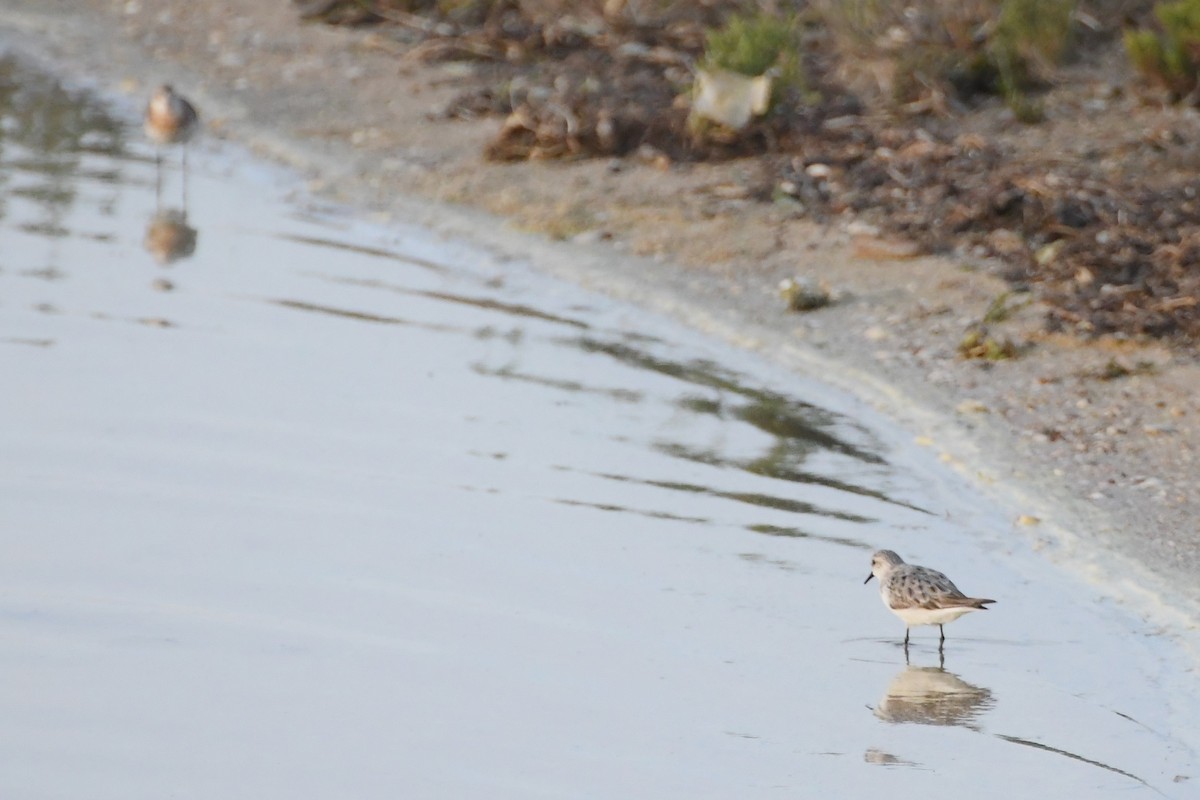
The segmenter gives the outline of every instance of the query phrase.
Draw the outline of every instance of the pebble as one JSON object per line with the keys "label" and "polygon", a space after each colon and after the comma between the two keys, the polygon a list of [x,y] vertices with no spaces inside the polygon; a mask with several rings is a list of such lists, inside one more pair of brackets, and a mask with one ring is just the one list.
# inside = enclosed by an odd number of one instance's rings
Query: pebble
{"label": "pebble", "polygon": [[786,278],[779,283],[778,290],[779,294],[786,303],[789,310],[796,311],[810,311],[829,305],[832,301],[832,294],[826,286],[810,279],[800,278]]}
{"label": "pebble", "polygon": [[885,329],[879,326],[871,326],[864,330],[863,333],[864,338],[870,341],[879,341],[888,338],[889,334]]}

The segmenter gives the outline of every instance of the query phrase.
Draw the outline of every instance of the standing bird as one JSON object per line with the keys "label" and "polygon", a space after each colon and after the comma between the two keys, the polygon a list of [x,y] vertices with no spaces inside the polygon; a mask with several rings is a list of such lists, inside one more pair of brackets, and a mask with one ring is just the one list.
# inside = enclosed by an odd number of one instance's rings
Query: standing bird
{"label": "standing bird", "polygon": [[945,574],[929,568],[905,563],[899,555],[889,550],[880,550],[873,555],[871,570],[863,584],[874,578],[879,578],[881,598],[884,604],[906,624],[904,644],[906,654],[909,642],[909,629],[914,626],[937,625],[940,631],[939,653],[944,645],[945,638],[943,626],[974,610],[987,610],[986,606],[995,600],[968,597],[962,593]]}
{"label": "standing bird", "polygon": [[144,130],[148,138],[157,145],[156,154],[157,179],[156,184],[156,198],[160,193],[161,187],[162,145],[183,144],[182,164],[184,179],[184,196],[186,201],[187,153],[187,142],[194,137],[200,126],[199,115],[195,108],[187,99],[175,92],[170,85],[162,85],[153,93],[145,111],[144,122]]}

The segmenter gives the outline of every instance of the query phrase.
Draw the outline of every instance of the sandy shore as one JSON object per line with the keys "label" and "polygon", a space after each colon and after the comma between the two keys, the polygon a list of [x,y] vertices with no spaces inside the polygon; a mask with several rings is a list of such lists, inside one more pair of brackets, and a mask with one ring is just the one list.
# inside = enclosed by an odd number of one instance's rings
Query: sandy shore
{"label": "sandy shore", "polygon": [[[289,5],[193,0],[3,0],[0,21],[12,43],[101,88],[141,99],[155,83],[172,82],[201,106],[210,134],[231,138],[304,171],[316,192],[398,220],[413,221],[532,261],[540,268],[665,313],[845,388],[892,416],[1011,511],[1015,536],[1030,537],[1061,565],[1114,585],[1112,595],[1180,631],[1200,626],[1200,532],[1194,522],[1200,503],[1200,485],[1193,470],[1200,447],[1200,371],[1192,358],[1151,343],[1079,340],[1041,333],[1041,308],[1028,304],[1001,326],[1003,334],[1030,345],[1021,359],[991,364],[959,359],[956,348],[964,332],[1007,287],[981,268],[950,259],[908,258],[905,243],[880,240],[868,227],[846,220],[818,226],[785,207],[752,201],[742,189],[755,178],[755,161],[662,169],[635,161],[505,165],[487,164],[481,152],[498,121],[430,121],[450,98],[466,66],[410,63],[393,43],[367,30],[339,30],[301,24]],[[780,279],[796,276],[825,281],[839,300],[834,306],[807,314],[787,313],[775,290]],[[1106,369],[1112,361],[1133,370],[1128,376],[1106,380]]]}

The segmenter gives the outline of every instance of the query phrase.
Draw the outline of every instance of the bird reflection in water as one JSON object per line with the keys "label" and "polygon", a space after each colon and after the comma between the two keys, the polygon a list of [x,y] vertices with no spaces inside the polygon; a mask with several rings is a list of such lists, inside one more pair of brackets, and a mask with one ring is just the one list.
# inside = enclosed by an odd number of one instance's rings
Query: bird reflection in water
{"label": "bird reflection in water", "polygon": [[907,665],[890,683],[880,703],[872,710],[877,717],[887,722],[966,727],[972,730],[978,730],[976,723],[979,717],[994,706],[991,690],[970,684],[942,667],[922,667]]}
{"label": "bird reflection in water", "polygon": [[188,224],[186,210],[168,209],[157,211],[151,219],[147,227],[143,245],[159,265],[166,266],[176,261],[192,257],[197,245],[198,231]]}

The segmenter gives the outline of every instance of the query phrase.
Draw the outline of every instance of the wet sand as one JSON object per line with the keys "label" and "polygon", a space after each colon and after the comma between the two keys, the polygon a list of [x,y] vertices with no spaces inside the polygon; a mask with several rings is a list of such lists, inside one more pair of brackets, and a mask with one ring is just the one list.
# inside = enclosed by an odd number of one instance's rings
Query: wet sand
{"label": "wet sand", "polygon": [[[955,350],[963,331],[1007,287],[977,267],[946,259],[903,258],[903,243],[883,242],[854,224],[814,225],[783,208],[756,203],[724,190],[754,167],[752,161],[663,171],[636,162],[498,166],[482,161],[482,146],[499,122],[429,122],[453,92],[458,65],[423,66],[405,61],[390,43],[371,33],[300,25],[288,5],[154,0],[61,4],[8,0],[0,9],[0,20],[23,48],[99,88],[123,93],[133,110],[158,82],[172,82],[201,106],[209,135],[234,139],[304,171],[320,195],[369,210],[376,221],[409,220],[535,263],[540,269],[660,311],[854,393],[886,413],[1010,510],[1014,537],[1029,537],[1061,566],[1109,584],[1111,596],[1178,632],[1195,632],[1199,604],[1200,532],[1194,524],[1200,493],[1193,471],[1200,442],[1200,372],[1190,358],[1157,346],[1116,341],[1087,342],[1041,334],[1039,309],[1027,306],[1005,324],[1004,333],[1034,345],[1023,358],[993,365],[959,360]],[[780,279],[800,275],[827,281],[840,300],[833,307],[803,316],[786,313],[775,291]],[[1152,365],[1118,381],[1100,378],[1112,362]]]}

